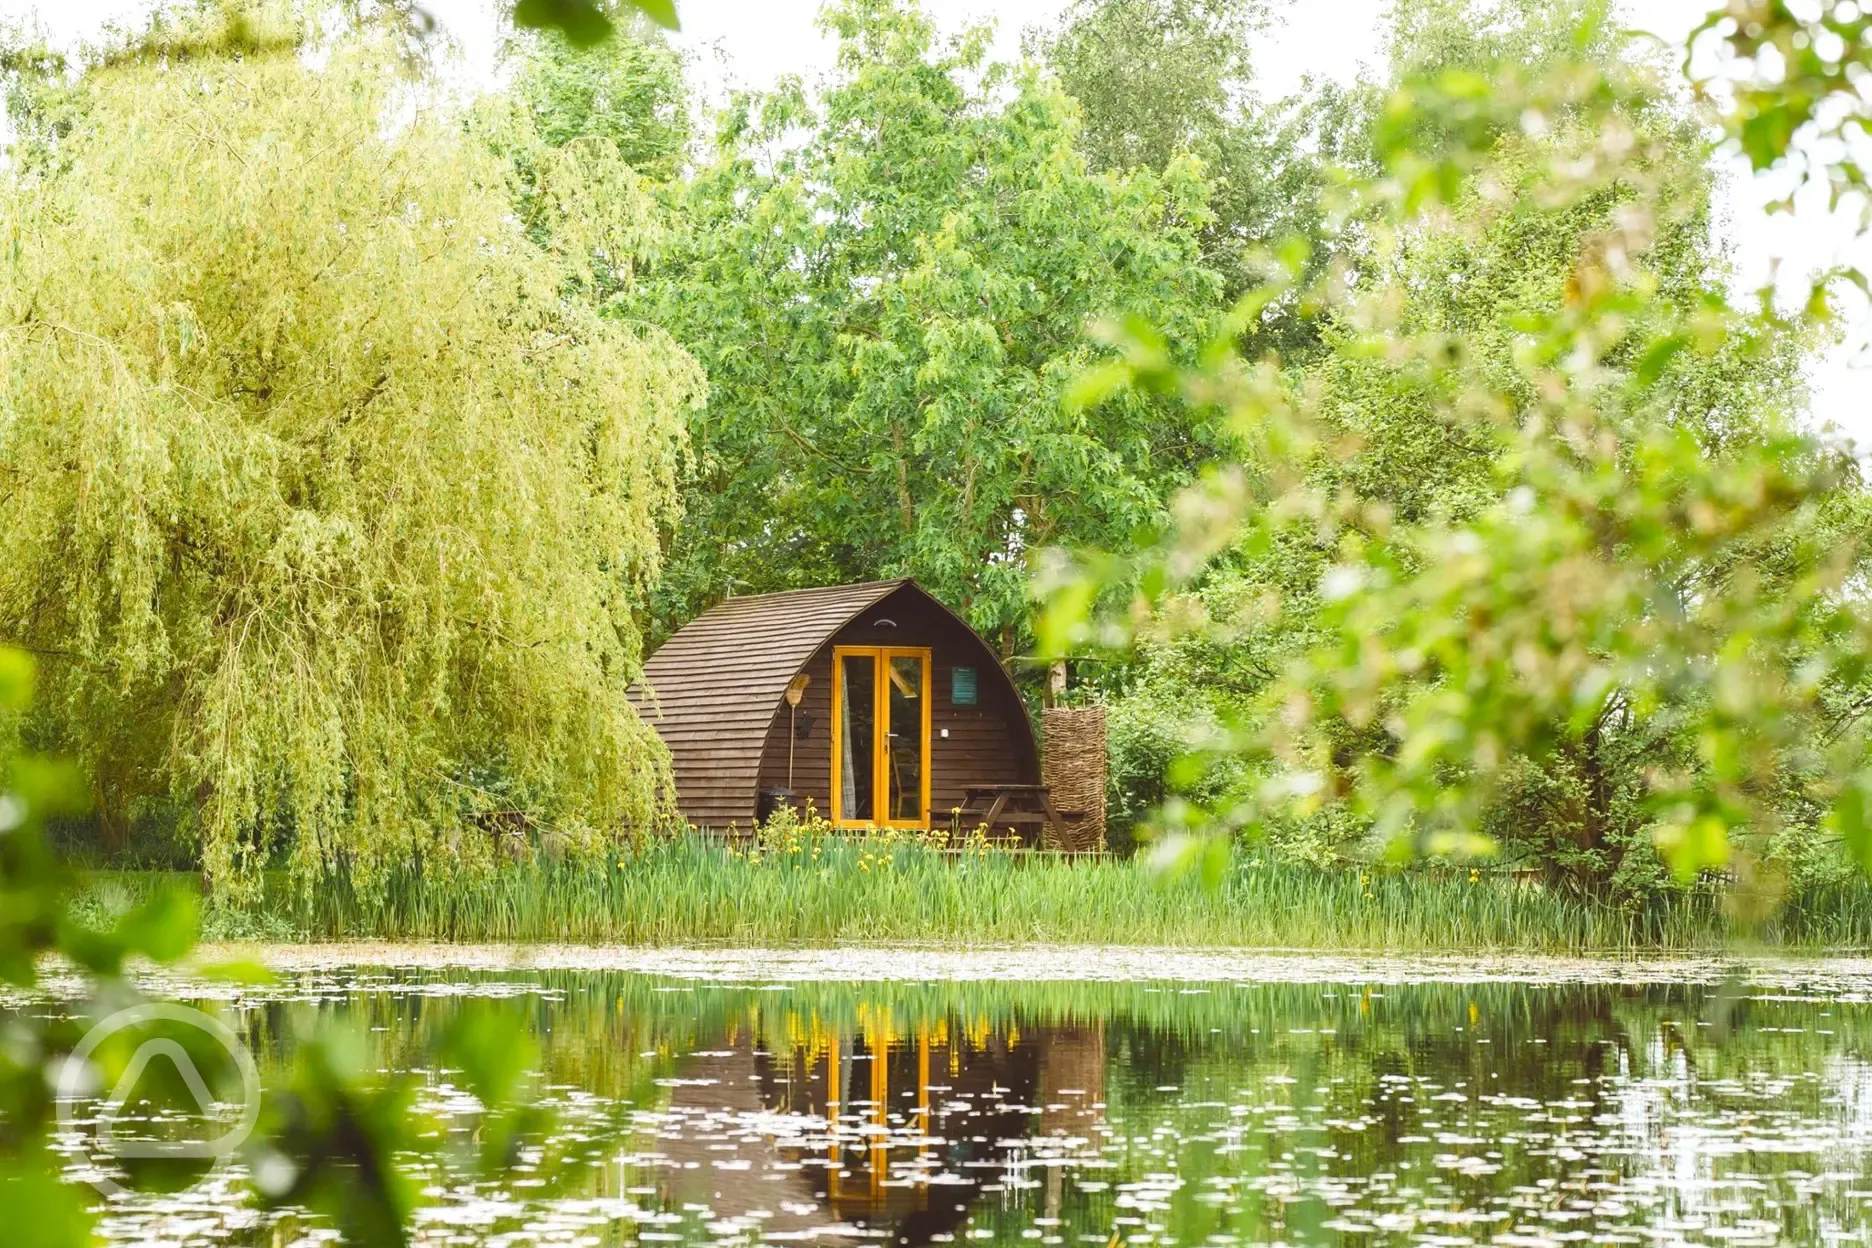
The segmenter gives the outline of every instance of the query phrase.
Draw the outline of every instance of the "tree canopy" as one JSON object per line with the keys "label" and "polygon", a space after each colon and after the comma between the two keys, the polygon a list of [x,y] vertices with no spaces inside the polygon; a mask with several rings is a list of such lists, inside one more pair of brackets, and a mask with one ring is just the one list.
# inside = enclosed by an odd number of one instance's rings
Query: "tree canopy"
{"label": "tree canopy", "polygon": [[[1026,49],[1079,104],[1082,120],[1080,146],[1093,168],[1113,171],[1162,170],[1180,158],[1195,157],[1209,185],[1209,213],[1199,230],[1204,261],[1223,278],[1225,297],[1230,303],[1272,271],[1275,250],[1299,242],[1310,248],[1308,272],[1321,274],[1330,256],[1326,233],[1331,168],[1359,158],[1358,92],[1316,83],[1292,99],[1270,100],[1258,88],[1250,51],[1250,39],[1281,18],[1265,0],[1077,0],[1052,26],[1027,31]],[[1253,327],[1257,349],[1275,348],[1291,354],[1312,344],[1312,326],[1290,306]]]}
{"label": "tree canopy", "polygon": [[573,270],[517,226],[511,168],[446,110],[424,103],[389,40],[369,26],[327,36],[316,64],[294,49],[313,30],[282,27],[274,49],[168,58],[127,52],[84,74],[71,127],[8,171],[0,195],[0,231],[8,240],[0,318],[0,630],[45,660],[37,731],[87,764],[108,815],[122,822],[153,800],[174,799],[218,884],[244,882],[283,843],[307,871],[344,860],[361,878],[410,854],[471,861],[490,852],[490,818],[548,827],[569,843],[602,842],[657,816],[661,747],[622,699],[643,648],[635,617],[661,567],[661,537],[675,518],[686,413],[705,393],[700,369],[662,333],[605,320],[563,294]]}
{"label": "tree canopy", "polygon": [[725,593],[912,574],[1012,652],[1026,633],[1028,553],[1056,541],[1113,542],[1162,519],[1164,498],[1208,451],[1203,423],[1146,396],[1122,396],[1089,411],[1064,404],[1076,376],[1109,354],[1086,331],[1102,318],[1133,316],[1195,339],[1214,312],[1218,282],[1201,263],[1196,236],[1207,219],[1206,186],[1194,164],[1110,174],[1091,170],[1077,148],[1077,110],[1054,82],[1035,69],[986,65],[982,30],[945,44],[916,7],[857,0],[830,9],[826,20],[840,41],[837,73],[816,92],[799,81],[734,103],[705,162],[680,193],[681,225],[667,256],[616,311],[663,325],[694,351],[710,375],[711,401],[691,425],[699,464],[666,580],[668,618],[678,620]]}

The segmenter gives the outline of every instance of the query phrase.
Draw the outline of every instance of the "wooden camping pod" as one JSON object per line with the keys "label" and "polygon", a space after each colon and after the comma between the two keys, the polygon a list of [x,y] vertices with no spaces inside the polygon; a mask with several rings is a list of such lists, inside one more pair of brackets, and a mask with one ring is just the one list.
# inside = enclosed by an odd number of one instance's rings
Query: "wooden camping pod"
{"label": "wooden camping pod", "polygon": [[[649,659],[629,698],[670,749],[679,813],[699,828],[752,827],[763,788],[786,788],[827,816],[840,816],[834,805],[835,704],[841,697],[833,657],[853,647],[900,655],[927,653],[922,678],[924,749],[920,819],[897,821],[910,826],[943,826],[972,787],[1039,783],[1038,749],[1028,711],[996,655],[964,621],[911,580],[900,579],[733,598],[714,606],[668,639]],[[796,707],[788,704],[787,689],[801,673],[809,677]]]}

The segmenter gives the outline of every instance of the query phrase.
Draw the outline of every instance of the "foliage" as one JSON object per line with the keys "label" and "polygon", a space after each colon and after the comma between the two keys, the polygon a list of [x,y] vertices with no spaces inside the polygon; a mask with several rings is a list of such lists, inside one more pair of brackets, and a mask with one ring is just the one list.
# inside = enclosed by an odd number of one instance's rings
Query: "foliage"
{"label": "foliage", "polygon": [[[1753,171],[1775,170],[1792,175],[1792,190],[1767,206],[1770,212],[1794,213],[1802,187],[1823,185],[1829,209],[1856,208],[1859,239],[1872,225],[1872,194],[1865,176],[1866,143],[1872,118],[1864,84],[1872,65],[1872,14],[1854,0],[1815,0],[1810,4],[1789,4],[1781,0],[1734,0],[1712,11],[1689,40],[1690,58],[1711,50],[1719,52],[1717,67],[1695,86],[1721,102],[1726,149],[1742,153]],[[1872,275],[1844,256],[1829,270],[1815,274],[1802,315],[1821,325],[1835,320],[1844,286],[1856,287],[1863,312],[1865,297],[1872,297]]]}
{"label": "foliage", "polygon": [[985,32],[972,29],[945,46],[921,11],[884,0],[851,0],[825,18],[840,41],[837,74],[816,93],[791,80],[766,97],[742,97],[719,122],[716,150],[683,191],[681,239],[620,312],[662,324],[699,355],[710,376],[711,402],[692,424],[699,464],[666,578],[663,622],[676,623],[723,594],[911,573],[1012,653],[1026,628],[1025,552],[1053,541],[1116,541],[1161,518],[1163,498],[1208,450],[1203,425],[1146,395],[1125,395],[1092,409],[1068,410],[1063,401],[1075,375],[1109,355],[1084,333],[1092,319],[1129,313],[1200,337],[1215,300],[1216,280],[1199,263],[1196,233],[1206,218],[1204,181],[1188,161],[1158,173],[1094,173],[1078,152],[1072,104],[1036,69],[984,65]]}
{"label": "foliage", "polygon": [[[0,984],[11,990],[44,991],[54,958],[83,975],[82,1000],[63,1010],[10,1011],[0,1028],[0,1218],[9,1226],[31,1228],[34,1244],[55,1248],[91,1243],[94,1216],[85,1187],[60,1179],[65,1160],[51,1149],[53,1090],[86,1025],[142,1001],[126,968],[132,958],[173,965],[189,954],[195,938],[196,911],[188,893],[161,883],[99,925],[82,920],[85,887],[48,848],[47,822],[82,813],[87,790],[72,764],[5,745],[30,704],[36,673],[31,658],[18,650],[0,647]],[[294,1065],[280,1085],[266,1089],[257,1131],[246,1146],[264,1198],[309,1207],[333,1218],[346,1244],[376,1248],[403,1244],[411,1192],[390,1159],[400,1154],[435,1151],[429,1124],[409,1113],[409,1075],[384,1080],[358,1062],[355,1039],[337,1031],[301,1035]],[[516,1017],[482,1010],[465,1016],[429,1050],[436,1062],[462,1071],[465,1087],[477,1098],[483,1149],[457,1169],[485,1177],[512,1165],[520,1142],[537,1138],[548,1126],[519,1073],[529,1068],[531,1051]],[[153,1033],[125,1031],[90,1053],[96,1087],[116,1087]],[[183,1027],[155,1033],[186,1051],[202,1073],[215,1069],[198,1029]],[[134,1187],[184,1184],[200,1175],[129,1166],[118,1178]],[[154,1087],[145,1075],[135,1092],[159,1105],[194,1105],[192,1092]],[[208,968],[223,977],[252,978],[250,968]]]}
{"label": "foliage", "polygon": [[513,0],[512,19],[519,28],[558,32],[572,47],[587,48],[605,43],[615,35],[617,10],[621,8],[639,14],[660,26],[673,30],[678,28],[679,22],[674,0],[575,0]]}
{"label": "foliage", "polygon": [[[1226,748],[1278,672],[1318,642],[1319,582],[1333,560],[1332,543],[1318,536],[1290,530],[1260,549],[1224,547],[1172,610],[1171,628],[1145,631],[1135,661],[1103,668],[1103,694],[1115,701],[1114,807],[1134,820],[1165,796],[1164,784],[1197,804],[1214,804],[1257,785],[1263,774]],[[1358,264],[1365,283],[1384,282],[1400,329],[1443,331],[1499,374],[1512,372],[1516,317],[1560,304],[1580,241],[1604,226],[1618,205],[1616,195],[1542,211],[1533,201],[1539,160],[1524,152],[1501,162],[1518,179],[1500,190],[1523,201],[1524,212],[1492,215],[1479,199],[1459,206],[1463,228],[1401,242],[1388,255],[1371,245],[1364,229],[1349,229],[1337,247]],[[1357,448],[1356,454],[1299,456],[1308,487],[1325,497],[1351,489],[1412,523],[1440,513],[1466,517],[1495,496],[1491,440],[1457,434],[1426,404],[1424,389],[1372,351],[1354,323],[1329,310],[1309,330],[1322,344],[1283,379],[1297,391],[1312,393],[1331,440]],[[1609,47],[1575,48],[1565,35],[1570,28],[1544,6],[1422,3],[1398,9],[1387,41],[1395,78],[1496,59],[1551,67],[1583,52],[1605,59]],[[1690,303],[1723,277],[1707,234],[1707,176],[1700,167],[1694,131],[1668,100],[1651,100],[1637,120],[1657,143],[1679,198],[1664,255],[1676,299]],[[1271,821],[1265,830],[1278,846],[1312,862],[1358,853],[1369,823],[1337,810],[1315,818]],[[1755,365],[1727,370],[1742,386],[1731,395],[1713,375],[1701,389],[1729,407],[1748,410],[1741,394],[1788,388],[1790,368],[1785,364],[1758,379]],[[1369,134],[1379,123],[1384,93],[1368,87],[1358,90],[1360,127]],[[1510,823],[1538,836],[1554,822],[1550,816]],[[1124,751],[1148,743],[1142,775]]]}
{"label": "foliage", "polygon": [[[1175,370],[1147,337],[1133,344],[1134,383],[1220,406],[1253,449],[1240,471],[1220,472],[1181,504],[1182,527],[1157,551],[1103,579],[1147,586],[1126,618],[1108,618],[1102,635],[1191,632],[1185,590],[1213,563],[1260,582],[1245,611],[1223,622],[1217,645],[1287,634],[1220,746],[1252,779],[1209,810],[1167,812],[1184,826],[1271,828],[1345,811],[1393,853],[1485,852],[1496,844],[1478,830],[1532,827],[1544,861],[1600,882],[1619,871],[1631,846],[1660,845],[1681,877],[1727,862],[1731,835],[1746,838],[1758,862],[1792,826],[1813,826],[1825,808],[1850,839],[1864,745],[1857,713],[1868,625],[1857,597],[1866,502],[1852,461],[1793,431],[1799,340],[1729,304],[1707,247],[1701,146],[1646,63],[1616,49],[1593,8],[1544,46],[1448,55],[1451,5],[1441,19],[1407,30],[1405,72],[1374,121],[1372,143],[1383,174],[1362,183],[1360,281],[1328,316],[1326,360],[1298,377],[1251,363],[1218,341],[1199,370]],[[1067,575],[1052,612],[1052,644],[1100,635],[1083,617],[1102,578]],[[1280,287],[1244,300],[1238,321]]]}
{"label": "foliage", "polygon": [[595,311],[634,287],[639,267],[658,258],[670,244],[669,215],[657,209],[655,194],[683,165],[693,136],[684,60],[657,33],[635,22],[598,47],[574,48],[557,39],[518,33],[507,43],[505,61],[515,71],[510,89],[481,100],[472,116],[473,129],[511,166],[513,204],[529,238],[564,265],[563,291]]}
{"label": "foliage", "polygon": [[[1498,497],[1494,440],[1464,435],[1436,416],[1417,384],[1371,347],[1319,279],[1322,253],[1337,256],[1364,287],[1382,284],[1397,302],[1395,331],[1442,331],[1500,378],[1513,374],[1518,318],[1560,306],[1580,248],[1609,224],[1627,197],[1620,189],[1563,204],[1541,202],[1541,146],[1524,138],[1522,149],[1493,152],[1496,194],[1523,207],[1508,215],[1475,195],[1452,205],[1462,227],[1385,246],[1377,195],[1353,202],[1335,239],[1319,238],[1320,223],[1289,227],[1312,257],[1256,315],[1243,354],[1252,357],[1297,340],[1318,344],[1298,355],[1283,349],[1287,385],[1314,392],[1325,438],[1358,450],[1342,456],[1313,454],[1303,470],[1308,487],[1324,498],[1351,491],[1413,524],[1440,513],[1464,518]],[[1232,733],[1251,732],[1261,699],[1275,675],[1319,641],[1319,585],[1335,559],[1331,540],[1291,530],[1269,547],[1223,548],[1191,590],[1168,605],[1166,627],[1145,632],[1132,661],[1098,667],[1096,694],[1112,701],[1112,811],[1118,828],[1145,818],[1172,793],[1199,806],[1225,806],[1257,788],[1267,774],[1227,746]],[[1638,894],[1669,885],[1648,841],[1637,779],[1646,768],[1681,758],[1680,737],[1640,732],[1619,736],[1540,764],[1517,758],[1483,817],[1483,828],[1512,859],[1594,887]],[[1607,64],[1631,58],[1600,25],[1581,40],[1580,9],[1508,0],[1504,3],[1416,3],[1395,9],[1386,41],[1395,85],[1507,61],[1528,74],[1552,74],[1582,60]],[[1649,177],[1669,191],[1649,253],[1664,299],[1688,315],[1722,293],[1729,277],[1709,223],[1710,180],[1699,125],[1676,94],[1660,84],[1621,101],[1623,114],[1648,140]],[[1787,413],[1798,407],[1802,341],[1784,336],[1704,356],[1681,353],[1671,364],[1679,411],[1712,443],[1765,412]],[[1061,72],[1095,100],[1112,66],[1173,54],[1145,37],[1147,27],[1207,73],[1172,72],[1170,82],[1210,83],[1210,100],[1224,100],[1226,40],[1203,57],[1188,54],[1201,41],[1173,36],[1192,20],[1188,7],[1169,6],[1158,24],[1123,20],[1141,7],[1128,2],[1086,7],[1053,45],[1090,62]],[[1370,823],[1339,803],[1313,814],[1269,817],[1260,829],[1281,852],[1312,863],[1371,856]],[[1368,159],[1383,129],[1387,90],[1364,85],[1334,95],[1338,158],[1350,177],[1381,178]],[[1164,127],[1112,108],[1121,136],[1163,134]],[[1822,855],[1804,853],[1800,869],[1827,870]],[[1237,53],[1233,80],[1245,89],[1248,68]],[[1293,332],[1270,333],[1271,308]],[[1195,106],[1177,116],[1208,116]]]}
{"label": "foliage", "polygon": [[562,148],[576,140],[605,142],[630,168],[656,180],[677,175],[695,130],[682,58],[655,32],[636,22],[597,47],[577,47],[549,37],[520,35],[507,52],[516,70],[507,94],[525,114],[530,135],[548,147]]}
{"label": "foliage", "polygon": [[1080,142],[1093,166],[1103,169],[1163,168],[1178,154],[1214,140],[1239,118],[1252,75],[1248,42],[1269,24],[1265,0],[1093,0],[1070,6],[1055,28],[1027,32],[1028,53],[1048,66],[1081,107],[1084,127]]}
{"label": "foliage", "polygon": [[[1853,0],[1817,0],[1810,4],[1790,4],[1782,0],[1734,0],[1712,11],[1690,41],[1712,32],[1726,44],[1730,59],[1706,86],[1722,85],[1729,98],[1724,119],[1728,134],[1756,171],[1793,163],[1802,180],[1824,177],[1834,204],[1849,196],[1866,206],[1867,186],[1859,148],[1872,117],[1863,89],[1865,73],[1872,69],[1872,15]],[[1835,141],[1831,156],[1826,140]]]}
{"label": "foliage", "polygon": [[489,853],[483,821],[512,809],[574,843],[611,840],[656,818],[661,749],[622,699],[641,657],[635,610],[660,566],[659,538],[673,518],[684,412],[703,392],[694,362],[654,330],[631,331],[560,297],[574,268],[514,228],[508,168],[446,112],[424,107],[386,128],[392,104],[410,90],[388,39],[369,28],[330,36],[316,68],[282,36],[243,56],[113,57],[80,79],[81,120],[7,173],[0,213],[7,250],[0,343],[0,633],[48,659],[38,737],[79,756],[94,778],[103,815],[120,819],[142,795],[166,793],[195,811],[204,867],[220,889],[240,888],[285,843],[303,875],[341,858],[364,880],[376,864],[419,854],[468,863]]}
{"label": "foliage", "polygon": [[477,1003],[454,1016],[447,1027],[425,1036],[415,1053],[459,1084],[472,1109],[466,1129],[452,1130],[448,1118],[415,1106],[425,1078],[404,1060],[388,1073],[355,1029],[340,1025],[308,1027],[295,1021],[292,1063],[268,1087],[262,1116],[247,1159],[259,1196],[269,1208],[307,1209],[330,1221],[346,1245],[389,1248],[408,1243],[407,1227],[423,1193],[414,1175],[418,1166],[453,1183],[485,1182],[526,1168],[531,1183],[554,1192],[579,1179],[612,1137],[596,1136],[574,1142],[553,1141],[554,1116],[536,1100],[537,1045],[521,1011]]}
{"label": "foliage", "polygon": [[[87,929],[70,922],[66,907],[75,882],[47,846],[46,822],[83,811],[84,789],[71,765],[15,747],[17,723],[32,698],[36,672],[30,657],[14,649],[0,647],[0,982],[12,989],[30,989],[39,983],[42,959],[56,951],[99,978],[101,995],[117,989],[124,959],[134,954],[173,962],[190,944],[192,919],[187,905],[165,889],[123,915],[111,929]],[[87,1242],[92,1217],[79,1193],[57,1180],[58,1163],[48,1144],[53,1113],[51,1068],[79,1039],[72,1024],[12,1018],[0,1034],[0,1204],[0,1217],[8,1226],[27,1227],[47,1247]]]}
{"label": "foliage", "polygon": [[[1307,241],[1309,274],[1324,274],[1332,252],[1326,235],[1331,167],[1358,162],[1361,93],[1315,84],[1294,100],[1268,101],[1257,95],[1248,43],[1270,20],[1265,0],[1077,0],[1051,28],[1028,32],[1027,49],[1078,103],[1083,122],[1079,144],[1093,168],[1123,173],[1139,169],[1162,171],[1187,154],[1198,157],[1210,186],[1208,219],[1198,229],[1205,263],[1223,278],[1225,299],[1231,302],[1268,275],[1274,249],[1296,237]],[[1257,350],[1276,349],[1289,355],[1313,346],[1312,324],[1295,302],[1266,309],[1252,331]]]}

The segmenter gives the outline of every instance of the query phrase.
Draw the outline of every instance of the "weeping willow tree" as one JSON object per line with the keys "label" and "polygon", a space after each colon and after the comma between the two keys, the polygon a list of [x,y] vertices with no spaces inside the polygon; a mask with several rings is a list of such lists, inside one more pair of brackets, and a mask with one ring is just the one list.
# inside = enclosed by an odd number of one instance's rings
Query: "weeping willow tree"
{"label": "weeping willow tree", "polygon": [[[635,613],[658,571],[661,538],[673,521],[686,411],[703,397],[699,368],[662,333],[598,318],[562,255],[532,241],[515,216],[510,162],[412,80],[393,40],[367,32],[258,38],[251,16],[235,37],[115,55],[83,76],[63,122],[7,170],[0,211],[0,638],[39,653],[45,677],[38,734],[89,765],[108,824],[157,796],[184,808],[210,879],[238,890],[281,853],[304,878],[338,863],[367,881],[393,861],[476,862],[493,852],[491,829],[522,827],[595,848],[655,821],[667,760],[623,696],[642,659]],[[565,196],[587,213],[634,201]],[[603,151],[584,163],[604,178]]]}

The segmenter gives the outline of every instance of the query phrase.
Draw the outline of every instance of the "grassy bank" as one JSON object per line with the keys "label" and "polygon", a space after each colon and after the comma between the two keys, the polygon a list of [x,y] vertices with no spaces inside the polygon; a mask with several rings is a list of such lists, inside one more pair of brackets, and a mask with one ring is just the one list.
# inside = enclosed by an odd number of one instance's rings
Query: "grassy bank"
{"label": "grassy bank", "polygon": [[[1019,943],[1023,942],[1432,951],[1682,950],[1721,947],[1738,936],[1718,897],[1698,896],[1638,909],[1617,908],[1498,876],[1418,871],[1370,875],[1243,860],[1216,889],[1191,878],[1166,879],[1131,860],[1061,860],[993,852],[947,855],[904,838],[888,843],[818,836],[750,855],[695,838],[675,839],[605,863],[530,863],[447,879],[404,870],[367,895],[337,880],[307,896],[274,879],[264,900],[245,907],[205,906],[205,935],[217,939],[527,941],[651,944]],[[1790,947],[1862,948],[1872,944],[1872,888],[1850,886],[1787,900],[1753,938]],[[92,883],[87,908],[106,914],[163,885],[194,887],[193,877],[101,872]]]}

